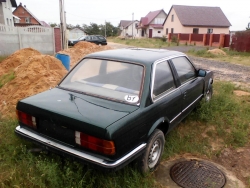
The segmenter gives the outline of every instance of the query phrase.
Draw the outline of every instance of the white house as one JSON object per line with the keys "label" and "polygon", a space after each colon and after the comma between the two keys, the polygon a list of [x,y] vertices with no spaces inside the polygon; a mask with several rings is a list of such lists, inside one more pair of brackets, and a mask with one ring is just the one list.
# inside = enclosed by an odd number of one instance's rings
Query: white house
{"label": "white house", "polygon": [[164,35],[163,30],[163,25],[162,25],[167,16],[167,15],[163,9],[159,10],[150,12],[144,17],[142,17],[139,23],[138,28],[138,33],[139,37],[146,37],[150,38],[157,37],[161,37]]}
{"label": "white house", "polygon": [[16,0],[0,0],[0,24],[6,25],[9,26],[14,26],[14,24],[12,12],[12,7],[17,7]]}
{"label": "white house", "polygon": [[121,20],[118,27],[119,27],[121,31],[120,36],[123,37],[138,37],[137,28],[139,21],[137,20],[132,21],[130,20]]}
{"label": "white house", "polygon": [[17,7],[16,0],[0,0],[0,24],[1,24],[14,27],[14,22],[12,12],[12,7]]}
{"label": "white house", "polygon": [[69,29],[69,39],[77,39],[81,37],[82,36],[86,36],[86,34],[84,30],[85,29],[83,29],[79,27],[75,27],[71,29]]}

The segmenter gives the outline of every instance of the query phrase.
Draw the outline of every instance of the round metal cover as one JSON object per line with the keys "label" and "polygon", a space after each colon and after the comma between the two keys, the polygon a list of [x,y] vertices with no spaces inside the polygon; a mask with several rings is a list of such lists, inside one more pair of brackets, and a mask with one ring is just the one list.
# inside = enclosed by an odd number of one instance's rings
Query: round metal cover
{"label": "round metal cover", "polygon": [[170,175],[174,182],[178,184],[180,186],[184,188],[221,188],[225,185],[226,181],[226,179],[224,175],[218,168],[211,164],[207,162],[195,160],[190,160],[192,161],[184,161],[177,163],[173,166],[171,167],[170,171]]}

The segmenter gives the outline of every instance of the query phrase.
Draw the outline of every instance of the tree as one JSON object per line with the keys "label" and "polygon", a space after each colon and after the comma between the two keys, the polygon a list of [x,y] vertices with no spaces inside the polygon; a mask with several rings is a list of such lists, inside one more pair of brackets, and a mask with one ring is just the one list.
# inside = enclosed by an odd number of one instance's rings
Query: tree
{"label": "tree", "polygon": [[95,23],[90,23],[90,25],[83,24],[82,26],[85,32],[90,35],[99,35],[97,34],[105,36],[105,28],[106,30],[106,35],[107,37],[112,36],[117,36],[118,32],[118,28],[114,26],[109,22],[106,22],[106,27],[105,24],[101,24],[99,25]]}
{"label": "tree", "polygon": [[48,24],[52,27],[60,27],[60,24],[54,23],[50,23]]}
{"label": "tree", "polygon": [[250,30],[250,23],[249,21],[247,28],[246,26],[246,30]]}

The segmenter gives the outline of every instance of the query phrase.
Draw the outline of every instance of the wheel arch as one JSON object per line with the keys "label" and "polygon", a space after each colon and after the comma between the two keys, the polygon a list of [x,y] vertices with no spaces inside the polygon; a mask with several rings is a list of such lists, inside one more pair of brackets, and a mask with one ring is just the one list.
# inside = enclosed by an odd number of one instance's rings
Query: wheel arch
{"label": "wheel arch", "polygon": [[155,120],[155,122],[151,127],[148,133],[147,137],[149,138],[152,133],[153,133],[155,129],[158,129],[162,131],[164,135],[168,132],[169,128],[169,122],[168,118],[164,117],[159,118],[156,122]]}

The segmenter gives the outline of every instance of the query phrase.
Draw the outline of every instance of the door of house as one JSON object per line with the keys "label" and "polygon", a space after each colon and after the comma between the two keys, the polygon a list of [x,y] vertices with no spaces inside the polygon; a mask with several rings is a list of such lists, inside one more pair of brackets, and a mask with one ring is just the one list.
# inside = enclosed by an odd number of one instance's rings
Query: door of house
{"label": "door of house", "polygon": [[151,29],[149,29],[149,38],[152,38],[152,34],[153,30]]}
{"label": "door of house", "polygon": [[141,32],[141,36],[144,37],[144,30],[142,28]]}

